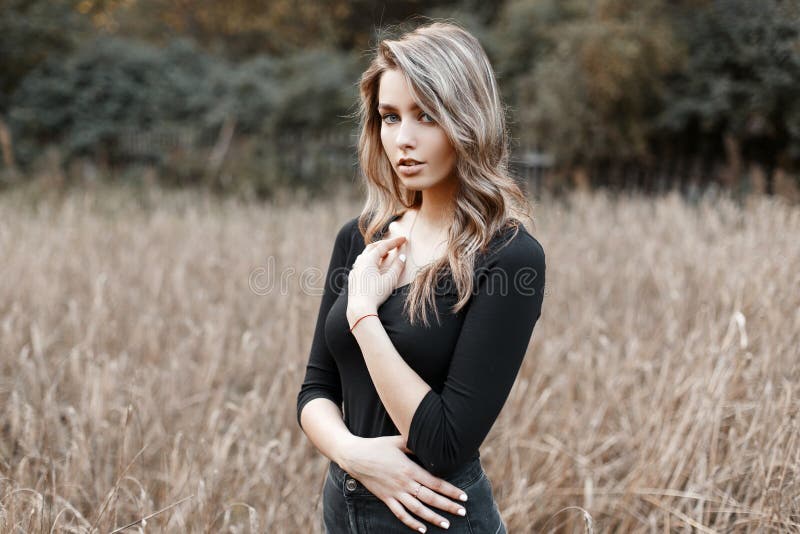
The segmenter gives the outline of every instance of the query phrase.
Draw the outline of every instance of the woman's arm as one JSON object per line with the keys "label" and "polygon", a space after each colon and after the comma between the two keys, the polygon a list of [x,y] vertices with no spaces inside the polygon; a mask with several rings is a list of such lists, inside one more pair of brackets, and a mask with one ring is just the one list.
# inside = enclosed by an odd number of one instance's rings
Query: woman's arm
{"label": "woman's arm", "polygon": [[[466,510],[451,499],[459,499],[463,494],[462,490],[444,480],[436,478],[405,456],[405,439],[400,435],[371,438],[362,438],[351,434],[344,424],[340,410],[327,399],[315,399],[307,404],[302,413],[302,425],[306,434],[320,452],[353,476],[357,477],[367,489],[384,502],[399,520],[415,531],[424,526],[418,519],[410,514],[408,510],[413,510],[416,515],[433,524],[442,525],[448,522],[443,516],[427,507],[426,504],[454,514],[466,515]],[[410,497],[421,483],[426,489],[424,494],[417,494],[416,498]],[[412,505],[418,498],[420,502],[419,506]]]}
{"label": "woman's arm", "polygon": [[324,456],[344,467],[347,463],[344,452],[348,450],[348,445],[355,437],[344,424],[341,409],[326,398],[315,398],[307,403],[301,413],[301,427],[309,439]]}
{"label": "woman's arm", "polygon": [[[522,234],[501,249],[487,264],[489,270],[476,276],[476,290],[469,305],[442,392],[437,394],[408,366],[396,350],[377,317],[366,317],[352,331],[361,348],[374,384],[388,413],[403,436],[407,438],[407,445],[422,462],[430,472],[438,476],[445,476],[472,456],[486,437],[508,396],[524,357],[535,324],[541,314],[545,277],[545,256],[541,245],[529,235]],[[368,311],[353,310],[352,317],[356,319]],[[354,322],[348,309],[348,321]]]}
{"label": "woman's arm", "polygon": [[[352,332],[361,349],[369,372],[381,400],[389,415],[403,437],[408,437],[410,424],[414,413],[422,400],[431,388],[415,371],[410,368],[395,348],[378,317],[370,316],[361,320]],[[352,325],[359,318],[369,313],[376,313],[376,311],[348,307],[347,314],[348,323]]]}
{"label": "woman's arm", "polygon": [[327,346],[324,329],[327,316],[333,304],[343,290],[347,274],[345,270],[351,239],[351,221],[340,228],[336,238],[325,279],[325,284],[318,314],[304,380],[297,395],[297,422],[305,432],[301,416],[306,405],[315,398],[327,398],[338,411],[342,403],[342,394],[341,381],[337,365]]}

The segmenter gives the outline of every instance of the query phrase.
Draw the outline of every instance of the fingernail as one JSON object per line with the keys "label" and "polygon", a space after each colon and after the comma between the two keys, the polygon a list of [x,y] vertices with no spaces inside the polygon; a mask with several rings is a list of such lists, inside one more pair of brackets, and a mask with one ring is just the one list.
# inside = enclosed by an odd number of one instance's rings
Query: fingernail
{"label": "fingernail", "polygon": [[404,262],[406,261],[406,257],[404,253],[403,255],[402,252],[399,256],[400,261]]}
{"label": "fingernail", "polygon": [[449,527],[449,523],[445,521],[442,521],[440,524],[441,527],[445,529],[448,529]]}
{"label": "fingernail", "polygon": [[424,533],[426,532],[426,530],[424,526],[423,527],[419,527],[418,530],[419,532]]}
{"label": "fingernail", "polygon": [[463,508],[459,508],[458,510],[458,514],[462,516],[465,516],[466,512],[467,511]]}
{"label": "fingernail", "polygon": [[461,494],[460,496],[460,500],[465,501],[467,501],[468,498],[466,494]]}

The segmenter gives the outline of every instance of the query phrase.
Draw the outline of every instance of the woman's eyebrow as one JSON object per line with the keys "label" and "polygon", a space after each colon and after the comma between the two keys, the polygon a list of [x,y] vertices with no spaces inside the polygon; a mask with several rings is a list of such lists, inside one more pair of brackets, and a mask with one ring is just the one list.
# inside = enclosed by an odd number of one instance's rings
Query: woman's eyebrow
{"label": "woman's eyebrow", "polygon": [[[395,106],[391,104],[385,103],[379,103],[377,107],[378,107],[379,111],[381,109],[393,110],[397,110],[399,109]],[[414,110],[419,110],[421,109],[416,103],[412,105],[411,109]]]}

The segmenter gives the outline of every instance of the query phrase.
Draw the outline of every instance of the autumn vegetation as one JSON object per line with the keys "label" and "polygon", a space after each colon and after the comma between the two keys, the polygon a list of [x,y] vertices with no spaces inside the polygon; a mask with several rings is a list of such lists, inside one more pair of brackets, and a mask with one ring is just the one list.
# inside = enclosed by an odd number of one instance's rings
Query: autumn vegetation
{"label": "autumn vegetation", "polygon": [[[11,193],[0,198],[0,247],[3,273],[0,288],[0,532],[109,532],[133,523],[127,532],[321,532],[320,491],[327,463],[296,426],[295,400],[306,362],[319,300],[320,281],[338,226],[359,211],[358,195],[343,193],[326,202],[288,195],[270,203],[221,200],[207,193],[97,188],[58,195]],[[482,449],[482,459],[511,532],[655,532],[790,532],[800,528],[799,356],[800,210],[777,198],[756,195],[743,202],[708,195],[691,204],[675,193],[659,197],[594,192],[534,200],[536,234],[547,251],[548,272],[546,300],[525,361],[506,406]]]}

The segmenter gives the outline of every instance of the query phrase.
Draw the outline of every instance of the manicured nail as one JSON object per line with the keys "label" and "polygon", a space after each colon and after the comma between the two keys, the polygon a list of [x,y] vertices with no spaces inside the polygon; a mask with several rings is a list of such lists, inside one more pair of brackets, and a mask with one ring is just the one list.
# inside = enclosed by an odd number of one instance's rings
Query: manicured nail
{"label": "manicured nail", "polygon": [[459,508],[458,510],[458,514],[462,516],[465,516],[466,512],[467,511],[463,508]]}
{"label": "manicured nail", "polygon": [[401,253],[399,256],[399,260],[402,262],[405,262],[406,260],[406,255]]}
{"label": "manicured nail", "polygon": [[442,521],[440,524],[441,527],[445,529],[448,529],[449,527],[449,523],[445,521]]}
{"label": "manicured nail", "polygon": [[422,533],[425,533],[426,531],[425,527],[423,526],[422,526],[418,528],[418,531]]}
{"label": "manicured nail", "polygon": [[460,496],[460,500],[465,501],[467,501],[468,498],[466,494],[461,494]]}

